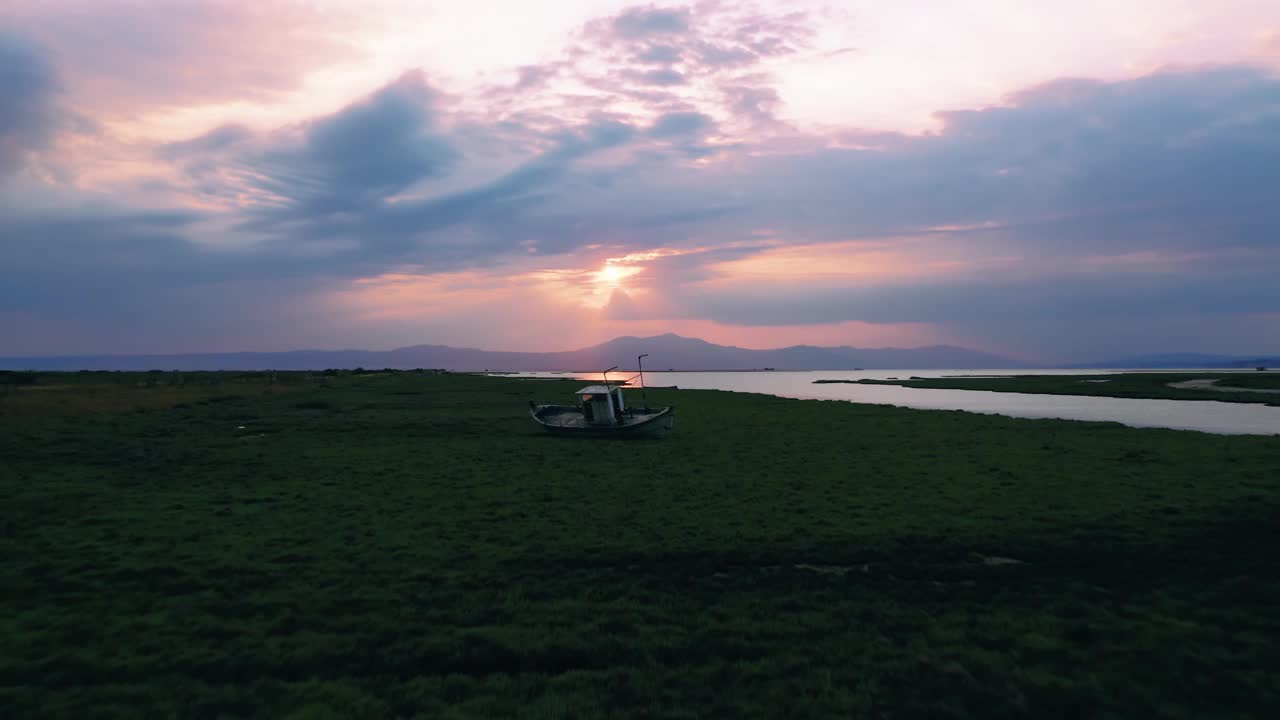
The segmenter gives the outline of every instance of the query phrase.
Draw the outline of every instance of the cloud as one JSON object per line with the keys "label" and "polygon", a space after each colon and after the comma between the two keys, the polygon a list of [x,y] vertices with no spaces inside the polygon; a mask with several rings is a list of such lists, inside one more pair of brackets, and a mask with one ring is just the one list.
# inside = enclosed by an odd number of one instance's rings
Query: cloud
{"label": "cloud", "polygon": [[652,137],[667,137],[693,135],[699,135],[714,127],[714,120],[706,114],[694,112],[675,112],[665,114],[657,119],[653,124],[649,132]]}
{"label": "cloud", "polygon": [[[483,95],[492,100],[484,109],[487,113],[546,114],[581,123],[583,111],[621,116],[636,124],[648,123],[654,116],[674,111],[689,110],[706,113],[747,129],[762,127],[762,115],[779,108],[773,78],[768,63],[811,52],[819,29],[819,18],[807,12],[781,13],[749,4],[707,2],[671,7],[637,6],[585,23],[574,46],[561,57],[515,69],[516,83],[489,88]],[[589,97],[581,93],[583,86],[593,91]]]}
{"label": "cloud", "polygon": [[616,36],[623,38],[642,38],[659,35],[681,34],[689,30],[692,14],[688,8],[662,8],[648,7],[633,7],[625,10],[612,20],[612,28]]}
{"label": "cloud", "polygon": [[764,154],[733,166],[745,192],[758,198],[769,225],[814,239],[865,237],[949,228],[991,229],[986,234],[1028,243],[1040,252],[1072,253],[1122,243],[1128,247],[1217,246],[1232,242],[1269,242],[1266,228],[1274,212],[1268,199],[1280,178],[1280,115],[1274,111],[1280,80],[1265,71],[1247,68],[1170,72],[1114,83],[1051,83],[1014,96],[1005,106],[944,114],[941,131],[921,136],[884,134],[858,140],[860,145]]}
{"label": "cloud", "polygon": [[419,180],[447,173],[457,159],[457,151],[434,130],[434,94],[421,72],[413,71],[336,113],[262,136],[240,126],[223,126],[198,137],[161,146],[157,155],[180,164],[199,189],[218,198],[242,198],[259,220],[273,222],[292,220],[317,222],[334,215],[376,207]]}
{"label": "cloud", "polygon": [[750,180],[744,192],[758,200],[755,217],[782,237],[815,239],[929,237],[938,249],[965,248],[972,261],[1003,256],[1016,258],[997,273],[948,269],[934,277],[889,276],[802,282],[795,279],[735,281],[731,273],[713,281],[663,289],[691,316],[742,325],[817,324],[846,321],[942,323],[994,344],[1034,341],[1043,349],[1078,355],[1125,342],[1126,326],[1201,328],[1247,315],[1275,313],[1280,301],[1273,279],[1280,268],[1280,211],[1272,200],[1280,181],[1280,77],[1259,69],[1236,67],[1164,72],[1123,82],[1057,80],[1016,94],[1000,107],[943,114],[943,130],[931,135],[878,137],[865,148],[773,155],[734,168]]}
{"label": "cloud", "polygon": [[[1156,277],[1145,275],[1051,273],[1032,278],[977,282],[940,278],[930,282],[808,287],[756,286],[702,293],[692,288],[668,298],[689,317],[707,319],[734,327],[821,326],[853,320],[888,326],[921,323],[944,328],[985,348],[1011,348],[1031,356],[1061,360],[1103,359],[1133,353],[1195,349],[1228,352],[1274,352],[1277,346],[1272,339],[1280,301],[1270,282],[1271,269],[1200,276],[1184,274]],[[1257,319],[1271,314],[1273,330],[1265,330]],[[1280,265],[1280,255],[1264,259],[1267,269]]]}
{"label": "cloud", "polygon": [[[1131,323],[1164,316],[1235,314],[1245,307],[1251,312],[1270,313],[1280,311],[1280,296],[1269,285],[1265,272],[1234,271],[1218,276],[1188,277],[1184,274],[1050,273],[1025,278],[972,280],[942,277],[923,282],[887,282],[835,286],[815,282],[804,286],[756,283],[710,293],[686,292],[677,303],[693,316],[739,325],[823,324],[853,320],[877,323],[943,323],[970,330],[984,330],[996,324],[1015,327],[1020,333],[1048,318],[1066,324],[1123,318]],[[1280,253],[1268,259],[1277,263]]]}
{"label": "cloud", "polygon": [[615,320],[642,320],[652,316],[645,313],[638,308],[635,302],[626,291],[617,287],[609,296],[609,300],[604,309],[606,316]]}
{"label": "cloud", "polygon": [[[722,68],[734,68],[752,64],[767,58],[790,55],[808,47],[816,33],[816,19],[807,12],[776,13],[761,9],[749,3],[735,4],[705,3],[699,6],[672,8],[635,7],[624,10],[610,20],[596,22],[587,26],[605,48],[616,49],[621,45],[634,51],[632,56],[647,62],[673,62],[676,56],[687,59],[689,65],[699,72],[713,72]],[[673,43],[679,43],[679,51]]]}
{"label": "cloud", "polygon": [[27,214],[12,211],[0,220],[0,248],[4,248],[0,272],[0,310],[60,314],[121,320],[113,310],[128,306],[134,293],[176,288],[203,278],[220,277],[217,271],[204,263],[181,233],[196,218],[190,214],[167,211],[109,213],[98,210],[56,214]]}
{"label": "cloud", "polygon": [[185,157],[200,156],[225,150],[235,145],[250,141],[254,136],[254,132],[244,126],[231,124],[218,127],[200,136],[183,141],[178,141],[162,144],[157,153],[166,160],[180,160]]}
{"label": "cloud", "polygon": [[[660,288],[687,317],[754,326],[854,321],[947,323],[972,337],[1011,345],[1026,337],[1060,354],[1088,352],[1122,342],[1128,325],[1207,329],[1245,315],[1274,313],[1280,298],[1272,279],[1280,269],[1280,212],[1271,200],[1280,184],[1280,77],[1256,68],[1226,67],[1162,72],[1128,81],[1056,80],[1016,94],[998,107],[943,114],[943,129],[930,135],[848,135],[855,147],[842,149],[822,143],[789,151],[743,155],[694,173],[700,180],[686,183],[673,171],[670,192],[683,198],[750,198],[745,208],[692,231],[725,239],[758,226],[795,245],[825,241],[889,238],[898,249],[904,236],[929,237],[941,253],[952,247],[979,264],[972,274],[951,267],[923,280],[907,273],[831,283],[790,277],[771,283],[768,277],[735,282],[696,257],[682,259],[702,266],[703,275],[674,277]],[[1011,258],[994,273],[980,268],[985,258]],[[922,262],[906,254],[902,262]]]}
{"label": "cloud", "polygon": [[638,83],[644,85],[669,86],[683,85],[687,82],[684,75],[678,71],[666,69],[658,70],[626,71],[625,76]]}
{"label": "cloud", "polygon": [[[154,146],[155,172],[145,177],[183,199],[183,209],[82,211],[36,216],[1,207],[0,310],[120,324],[170,307],[194,324],[226,325],[231,312],[253,323],[252,303],[295,308],[364,277],[594,266],[609,258],[669,251],[629,262],[641,269],[605,308],[614,321],[709,321],[746,327],[863,323],[943,323],[1007,347],[1021,337],[1062,349],[1102,343],[1130,324],[1175,328],[1174,317],[1216,318],[1225,325],[1246,314],[1275,314],[1280,159],[1280,78],[1256,67],[1173,69],[1119,82],[1065,78],[1028,88],[990,106],[941,113],[937,131],[919,135],[863,132],[855,128],[806,133],[779,122],[786,109],[769,72],[771,59],[804,53],[816,29],[812,18],[711,5],[709,11],[644,7],[587,24],[578,57],[519,67],[515,86],[477,96],[497,109],[491,114],[467,113],[414,70],[336,111],[263,132],[235,122],[183,141]],[[1,44],[0,80],[20,102],[0,105],[0,167],[55,141],[56,77],[42,56]],[[781,279],[782,268],[742,275],[742,261],[774,259],[777,248],[813,248],[820,265]],[[837,265],[870,262],[864,254],[833,252],[836,243],[880,243],[889,259],[883,271],[835,272]],[[923,242],[954,264],[933,271],[930,257],[911,253],[909,242]],[[580,99],[565,88],[576,83],[601,88],[599,96]],[[681,83],[653,84],[645,73],[673,73]],[[276,77],[248,93],[288,84]],[[114,202],[128,206],[125,184]]]}
{"label": "cloud", "polygon": [[290,197],[296,187],[308,188],[305,194],[293,194],[292,198],[305,211],[337,211],[380,201],[423,178],[445,172],[455,160],[455,152],[447,143],[431,134],[433,119],[430,106],[433,94],[420,72],[411,72],[365,99],[331,116],[314,121],[305,128],[300,148],[268,153],[264,158],[265,167],[280,168],[284,175],[272,184],[272,190],[284,197]]}
{"label": "cloud", "polygon": [[723,85],[720,90],[725,100],[725,106],[732,115],[743,119],[753,128],[778,124],[776,114],[783,104],[777,91],[760,80],[754,83],[737,80]]}
{"label": "cloud", "polygon": [[[524,241],[549,239],[543,250],[566,252],[591,241],[578,228],[630,216],[638,206],[654,217],[689,216],[688,225],[721,241],[763,226],[799,243],[932,232],[997,253],[1014,247],[1052,257],[1072,257],[1119,245],[1134,250],[1274,244],[1271,192],[1280,182],[1280,118],[1272,109],[1280,81],[1259,69],[1232,68],[1164,73],[1121,83],[1059,81],[1020,92],[1001,107],[943,114],[944,128],[936,134],[855,136],[854,148],[833,148],[822,138],[768,152],[769,142],[729,147],[726,160],[699,168],[683,164],[706,150],[706,135],[719,130],[713,117],[692,110],[659,114],[643,133],[632,123],[605,117],[551,134],[524,128],[523,158],[492,178],[430,193],[415,189],[469,166],[467,148],[485,144],[486,133],[508,133],[510,128],[471,128],[468,141],[434,129],[433,96],[420,75],[407,76],[332,116],[307,123],[293,134],[271,135],[220,162],[217,153],[243,145],[243,131],[227,128],[167,149],[172,155],[203,147],[208,153],[182,162],[250,167],[247,184],[234,190],[268,199],[249,212],[250,227],[300,238],[352,237],[380,256],[426,263],[484,262],[487,257],[517,250]],[[616,221],[634,247],[665,244],[661,233],[642,233],[643,219]],[[450,228],[471,233],[468,242],[444,242],[433,234]]]}
{"label": "cloud", "polygon": [[635,55],[635,59],[641,63],[648,64],[673,64],[680,61],[682,54],[680,50],[674,46],[663,44],[652,44],[643,48]]}
{"label": "cloud", "polygon": [[326,4],[265,0],[248,3],[231,0],[184,0],[180,2],[150,2],[146,0],[60,0],[56,2],[13,2],[0,10],[0,21],[39,42],[58,58],[58,68],[79,110],[102,116],[133,116],[148,110],[230,100],[264,99],[295,88],[307,73],[357,55],[358,51],[342,39],[365,22],[361,14]]}
{"label": "cloud", "polygon": [[32,46],[16,36],[0,32],[0,107],[0,177],[24,164],[28,153],[46,148],[52,141],[60,126],[61,118],[57,103],[59,86],[55,70],[50,62]]}
{"label": "cloud", "polygon": [[[572,250],[577,234],[553,227],[540,237],[539,220],[530,215],[551,196],[566,192],[565,177],[582,182],[588,171],[575,175],[575,167],[594,156],[625,147],[640,135],[633,125],[606,117],[548,133],[502,124],[485,128],[467,127],[451,135],[438,130],[434,105],[437,99],[420,72],[412,72],[332,115],[269,133],[253,133],[236,126],[221,127],[203,136],[161,147],[157,154],[183,168],[188,189],[202,201],[221,202],[238,233],[252,235],[283,255],[317,253],[358,272],[379,272],[400,262],[440,270],[487,262],[494,257],[536,246],[543,252]],[[493,173],[478,172],[474,159],[494,150],[494,138],[512,133],[521,136],[516,162]],[[589,171],[593,183],[608,185],[612,170],[605,166]]]}
{"label": "cloud", "polygon": [[518,79],[514,89],[522,91],[543,86],[558,74],[560,67],[556,65],[531,65],[518,68]]}
{"label": "cloud", "polygon": [[35,213],[16,211],[0,214],[0,316],[29,329],[5,338],[5,355],[36,354],[51,352],[103,352],[126,353],[279,348],[322,341],[313,328],[334,327],[325,316],[324,297],[353,277],[368,271],[273,248],[216,249],[194,242],[209,217],[200,212],[87,208]]}

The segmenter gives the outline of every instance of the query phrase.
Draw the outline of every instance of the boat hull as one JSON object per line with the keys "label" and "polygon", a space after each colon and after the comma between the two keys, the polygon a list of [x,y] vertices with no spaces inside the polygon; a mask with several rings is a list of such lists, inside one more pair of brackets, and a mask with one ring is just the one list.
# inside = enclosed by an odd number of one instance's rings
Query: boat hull
{"label": "boat hull", "polygon": [[601,425],[587,424],[582,413],[577,407],[550,405],[537,405],[530,408],[530,414],[548,433],[560,436],[602,438],[661,438],[672,429],[674,422],[674,405],[650,413],[631,414],[623,423],[611,425]]}

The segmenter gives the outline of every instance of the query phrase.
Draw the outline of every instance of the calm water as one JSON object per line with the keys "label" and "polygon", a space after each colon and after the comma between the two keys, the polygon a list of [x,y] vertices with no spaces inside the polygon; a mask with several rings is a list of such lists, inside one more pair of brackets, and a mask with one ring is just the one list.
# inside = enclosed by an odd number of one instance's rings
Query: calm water
{"label": "calm water", "polygon": [[[1025,417],[1117,422],[1136,427],[1159,427],[1227,434],[1280,434],[1280,407],[1252,404],[1199,401],[1195,402],[986,392],[982,391],[919,389],[891,386],[832,384],[812,384],[817,378],[846,380],[960,376],[1005,376],[1014,374],[1059,375],[1098,374],[1122,371],[1080,370],[904,370],[867,371],[679,372],[645,372],[647,385],[760,393],[790,398],[843,400],[925,409],[947,409]],[[536,372],[517,373],[526,377],[571,377],[599,381],[600,374]],[[632,373],[610,373],[610,381],[629,378]]]}

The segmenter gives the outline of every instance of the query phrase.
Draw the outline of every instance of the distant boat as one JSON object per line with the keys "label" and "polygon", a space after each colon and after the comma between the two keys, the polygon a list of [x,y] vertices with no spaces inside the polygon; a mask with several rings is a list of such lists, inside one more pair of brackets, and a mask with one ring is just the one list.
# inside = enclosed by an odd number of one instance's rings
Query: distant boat
{"label": "distant boat", "polygon": [[656,408],[642,408],[628,407],[624,400],[621,385],[610,385],[605,371],[605,384],[587,386],[576,393],[579,405],[540,405],[529,400],[530,416],[548,432],[555,435],[585,437],[648,437],[661,438],[673,428],[675,406]]}
{"label": "distant boat", "polygon": [[1264,366],[1257,366],[1255,371],[1266,371],[1268,368]]}

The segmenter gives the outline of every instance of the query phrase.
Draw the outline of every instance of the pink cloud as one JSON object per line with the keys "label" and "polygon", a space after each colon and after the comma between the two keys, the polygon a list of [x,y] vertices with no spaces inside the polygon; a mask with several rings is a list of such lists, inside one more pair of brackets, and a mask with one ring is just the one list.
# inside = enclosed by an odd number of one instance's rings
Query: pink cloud
{"label": "pink cloud", "polygon": [[296,88],[307,74],[334,63],[356,59],[360,52],[344,38],[362,23],[358,13],[325,8],[323,4],[267,0],[203,0],[187,2],[152,2],[145,0],[60,0],[53,2],[9,0],[0,12],[0,21],[51,50],[75,107],[96,117],[128,118],[159,109],[229,101],[258,103]]}
{"label": "pink cloud", "polygon": [[519,66],[514,84],[488,88],[483,95],[493,102],[485,108],[505,115],[546,114],[580,121],[586,113],[613,113],[640,123],[670,112],[702,112],[716,117],[723,125],[746,129],[774,122],[773,113],[781,106],[769,67],[777,61],[810,52],[819,14],[803,11],[784,12],[768,6],[705,2],[693,5],[668,7],[638,6],[586,22],[570,47],[561,55],[540,64]]}
{"label": "pink cloud", "polygon": [[[394,274],[355,281],[344,290],[320,296],[316,300],[337,323],[359,325],[365,337],[399,338],[412,331],[417,337],[448,337],[450,344],[496,350],[549,351],[583,347],[623,335],[654,335],[670,332],[743,347],[768,348],[798,344],[849,345],[868,347],[921,345],[956,339],[942,328],[926,323],[888,323],[839,322],[804,326],[756,326],[750,328],[691,318],[664,316],[635,319],[583,305],[577,297],[561,295],[539,275],[509,276],[498,274],[467,272],[432,276]],[[383,340],[378,346],[391,348],[396,342]]]}
{"label": "pink cloud", "polygon": [[[449,62],[401,73],[423,57],[399,47],[412,32],[371,34],[307,3],[149,5],[121,2],[20,3],[1,10],[44,43],[68,86],[67,101],[100,114],[104,131],[51,138],[42,123],[23,122],[21,158],[40,154],[0,215],[0,239],[21,265],[2,270],[5,301],[126,319],[184,298],[210,331],[187,336],[161,316],[153,329],[183,343],[218,337],[243,316],[312,345],[340,327],[344,342],[385,346],[426,338],[485,347],[551,349],[629,334],[676,331],[739,344],[932,342],[962,330],[976,345],[1001,341],[1000,332],[1040,332],[1046,316],[1093,331],[1090,316],[1122,306],[1144,314],[1187,312],[1182,280],[1206,279],[1199,291],[1223,313],[1271,308],[1270,280],[1275,174],[1274,74],[1244,66],[1167,72],[1130,79],[1054,80],[1011,93],[1007,77],[983,89],[985,100],[937,114],[936,132],[920,135],[870,130],[846,121],[838,107],[868,74],[842,63],[885,62],[875,49],[833,53],[821,13],[710,3],[579,17],[572,46],[543,63],[492,63],[487,77],[459,82]],[[30,196],[66,206],[186,208],[182,220],[151,231],[128,223],[104,235],[99,217],[20,217]],[[911,94],[911,67],[880,75],[866,106],[889,107]],[[841,124],[827,128],[797,119],[795,98],[815,83]],[[330,93],[264,124],[261,118],[313,81]],[[221,291],[289,310],[272,319],[224,308]],[[931,86],[909,102],[930,112],[970,96]],[[831,62],[830,74],[787,76],[786,67]],[[1121,30],[1148,12],[1120,2]],[[1058,67],[1047,52],[1027,73]],[[1075,8],[1033,15],[1037,26]],[[944,81],[965,68],[932,66]],[[993,39],[1011,64],[1023,56]],[[276,290],[293,279],[289,305]],[[45,276],[72,278],[53,291]],[[1004,320],[1023,310],[1021,327]]]}
{"label": "pink cloud", "polygon": [[883,238],[872,241],[855,241],[813,244],[794,244],[770,248],[746,257],[708,266],[714,277],[703,286],[735,286],[756,283],[774,284],[813,283],[881,283],[944,277],[953,278],[1016,268],[1023,264],[1020,256],[978,255],[943,239],[924,236]]}

